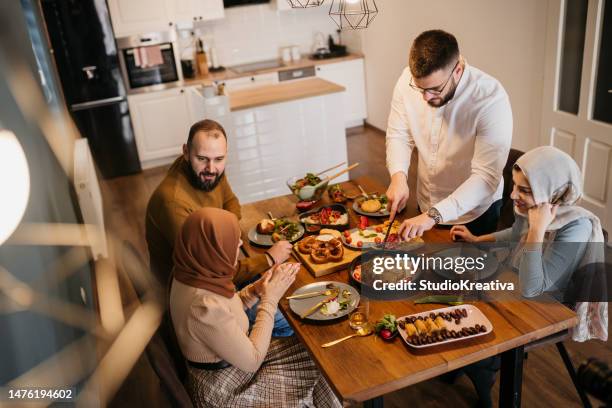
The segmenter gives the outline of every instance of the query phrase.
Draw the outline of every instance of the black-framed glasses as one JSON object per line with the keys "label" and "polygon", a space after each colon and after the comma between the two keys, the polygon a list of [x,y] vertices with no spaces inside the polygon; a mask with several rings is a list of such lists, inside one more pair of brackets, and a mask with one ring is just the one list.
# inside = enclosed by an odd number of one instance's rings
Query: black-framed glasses
{"label": "black-framed glasses", "polygon": [[452,69],[450,74],[447,80],[441,85],[436,87],[423,89],[417,86],[413,83],[413,78],[411,78],[409,86],[416,91],[422,94],[428,93],[428,94],[437,96],[441,94],[450,80],[455,70],[459,63],[459,59]]}

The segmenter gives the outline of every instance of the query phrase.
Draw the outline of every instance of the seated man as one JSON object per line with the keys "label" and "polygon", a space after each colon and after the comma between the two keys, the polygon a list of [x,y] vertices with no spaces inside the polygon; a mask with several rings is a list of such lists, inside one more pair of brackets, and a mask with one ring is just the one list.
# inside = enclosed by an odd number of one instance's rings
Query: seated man
{"label": "seated man", "polygon": [[[212,120],[202,120],[194,124],[190,129],[187,142],[183,147],[183,154],[175,160],[165,177],[152,195],[147,207],[145,226],[151,269],[162,285],[166,286],[170,282],[173,265],[172,257],[175,241],[186,218],[192,213],[202,207],[212,207],[224,209],[233,213],[240,219],[241,215],[240,204],[233,192],[224,174],[227,152],[227,137],[222,125]],[[239,261],[233,282],[240,288],[274,265],[284,262],[291,254],[291,244],[285,240],[277,243],[267,251],[265,255],[255,255]],[[293,334],[279,311],[273,335],[280,336]]]}

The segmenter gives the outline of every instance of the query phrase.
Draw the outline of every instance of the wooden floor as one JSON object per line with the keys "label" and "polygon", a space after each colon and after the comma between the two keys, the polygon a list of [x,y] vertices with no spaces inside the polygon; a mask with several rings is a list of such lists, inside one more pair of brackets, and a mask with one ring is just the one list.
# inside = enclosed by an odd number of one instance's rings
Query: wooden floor
{"label": "wooden floor", "polygon": [[[118,253],[120,243],[125,240],[130,242],[148,259],[144,234],[144,216],[148,199],[165,174],[167,167],[144,171],[137,175],[107,180],[101,183],[105,206],[105,213],[108,231],[115,237],[113,252]],[[551,345],[530,352],[524,366],[523,407],[580,407],[580,401],[555,346]],[[473,406],[476,400],[474,389],[468,379],[464,375],[452,386],[435,379],[424,382],[385,396],[385,407],[443,407],[451,405],[456,408]],[[351,172],[351,178],[366,174],[387,184],[389,176],[385,166],[385,141],[383,132],[370,127],[360,127],[347,130],[347,140],[349,163],[360,162],[360,166]],[[114,400],[112,406],[142,405],[145,400],[149,406],[165,406],[165,401],[160,397],[156,378],[145,356],[142,356]],[[596,357],[612,365],[612,348],[610,342],[591,341],[586,343],[567,342],[566,346],[576,367],[589,357]],[[413,164],[409,177],[412,192],[416,181]],[[498,394],[499,385],[498,380],[493,390],[495,402]],[[414,208],[415,204],[411,199],[409,206]],[[130,295],[126,293],[126,304]],[[602,405],[593,400],[595,406]]]}

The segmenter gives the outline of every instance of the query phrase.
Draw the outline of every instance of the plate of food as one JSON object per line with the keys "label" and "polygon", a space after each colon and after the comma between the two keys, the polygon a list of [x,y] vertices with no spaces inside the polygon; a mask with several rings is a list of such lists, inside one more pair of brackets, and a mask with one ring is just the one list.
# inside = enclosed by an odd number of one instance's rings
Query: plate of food
{"label": "plate of food", "polygon": [[248,235],[249,241],[255,245],[268,247],[279,241],[286,240],[293,243],[300,239],[305,234],[305,229],[300,223],[291,221],[283,218],[277,219],[263,219],[255,226],[249,230]]}
{"label": "plate of food", "polygon": [[418,349],[456,342],[466,339],[487,335],[493,331],[493,325],[485,315],[475,305],[466,304],[458,306],[453,306],[404,316],[397,319],[400,335],[409,346]]}
{"label": "plate of food", "polygon": [[342,188],[340,184],[334,184],[334,185],[328,187],[328,193],[329,197],[334,203],[338,203],[342,204],[346,202],[348,198],[345,192]]}
{"label": "plate of food", "polygon": [[390,214],[387,208],[388,198],[384,195],[371,194],[366,197],[361,197],[355,200],[353,204],[353,210],[359,214],[368,216],[373,217],[388,217]]}
{"label": "plate of food", "polygon": [[299,218],[302,223],[307,226],[318,225],[324,228],[329,228],[342,230],[348,227],[349,223],[349,219],[348,212],[345,206],[341,204],[334,204],[327,206],[321,207],[311,211],[301,214]]}
{"label": "plate of food", "polygon": [[336,230],[326,229],[322,229],[317,236],[310,236],[300,241],[297,245],[298,252],[306,257],[314,264],[324,264],[328,263],[341,262],[344,257],[344,247],[340,238],[341,234]]}
{"label": "plate of food", "polygon": [[[344,231],[342,235],[342,241],[347,247],[359,250],[364,249],[372,248],[377,246],[383,242],[389,224],[389,220],[387,220],[382,224],[364,228],[356,228]],[[401,224],[395,220],[391,229],[387,241],[389,243],[399,242],[399,238],[398,231]]]}
{"label": "plate of food", "polygon": [[332,281],[324,281],[308,284],[298,289],[289,297],[289,308],[303,319],[322,321],[334,320],[345,316],[355,309],[359,303],[360,296],[356,289],[349,285],[344,283]]}

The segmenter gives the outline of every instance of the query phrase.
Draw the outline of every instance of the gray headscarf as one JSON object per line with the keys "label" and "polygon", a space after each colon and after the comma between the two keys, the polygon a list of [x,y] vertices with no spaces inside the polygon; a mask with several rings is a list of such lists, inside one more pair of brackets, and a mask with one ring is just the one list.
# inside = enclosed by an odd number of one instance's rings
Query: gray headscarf
{"label": "gray headscarf", "polygon": [[[577,205],[583,196],[581,172],[573,158],[564,152],[552,146],[542,146],[529,151],[519,158],[516,163],[524,174],[529,183],[536,204],[550,203],[559,205],[555,218],[548,227],[546,231],[555,231],[578,219],[585,218],[589,219],[593,225],[589,243],[604,243],[604,238],[599,218],[591,212]],[[601,302],[577,302],[576,307],[579,323],[573,330],[572,336],[575,341],[583,341],[594,338],[607,340],[607,303]],[[579,268],[586,265],[604,262],[604,256],[603,245],[587,245],[585,253],[580,263]],[[521,217],[526,215],[515,213]]]}

